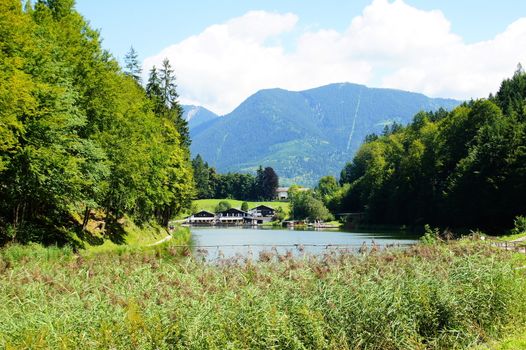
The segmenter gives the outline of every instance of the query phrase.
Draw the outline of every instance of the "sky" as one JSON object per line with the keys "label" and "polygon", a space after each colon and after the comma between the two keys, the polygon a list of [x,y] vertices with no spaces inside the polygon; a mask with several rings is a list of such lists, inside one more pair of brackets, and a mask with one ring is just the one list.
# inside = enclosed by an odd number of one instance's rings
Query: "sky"
{"label": "sky", "polygon": [[249,96],[261,89],[278,87],[290,90],[302,90],[332,83],[349,82],[375,87],[392,88],[424,93],[429,96],[463,99],[484,97],[497,90],[502,79],[512,75],[518,63],[526,63],[526,0],[481,1],[477,0],[236,0],[150,0],[77,0],[77,10],[101,33],[104,48],[108,50],[121,62],[131,45],[135,48],[143,65],[144,80],[153,65],[159,66],[164,58],[168,58],[175,69],[181,103],[201,105],[219,114],[229,113]]}

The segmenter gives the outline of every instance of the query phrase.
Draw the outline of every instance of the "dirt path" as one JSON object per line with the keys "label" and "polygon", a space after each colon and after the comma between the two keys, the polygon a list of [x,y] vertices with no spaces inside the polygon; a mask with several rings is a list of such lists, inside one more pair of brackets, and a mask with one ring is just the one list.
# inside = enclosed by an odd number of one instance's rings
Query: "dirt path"
{"label": "dirt path", "polygon": [[152,244],[148,245],[149,247],[151,246],[155,246],[163,243],[168,241],[172,239],[174,237],[171,235],[169,235],[159,241]]}

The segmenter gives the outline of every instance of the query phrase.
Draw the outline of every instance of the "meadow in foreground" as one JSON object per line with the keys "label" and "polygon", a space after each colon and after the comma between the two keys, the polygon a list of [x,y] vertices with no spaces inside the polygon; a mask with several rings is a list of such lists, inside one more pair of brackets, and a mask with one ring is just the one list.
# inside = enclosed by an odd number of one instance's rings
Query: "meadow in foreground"
{"label": "meadow in foreground", "polygon": [[497,339],[525,323],[526,293],[525,270],[516,268],[526,263],[517,256],[485,245],[455,243],[447,245],[421,245],[402,251],[375,252],[364,255],[330,252],[324,256],[297,258],[264,254],[258,262],[229,260],[213,264],[200,262],[198,257],[181,257],[181,253],[168,245],[147,251],[104,253],[85,257],[67,249],[13,246],[0,250],[0,348],[15,349],[270,349],[443,349],[466,348]]}

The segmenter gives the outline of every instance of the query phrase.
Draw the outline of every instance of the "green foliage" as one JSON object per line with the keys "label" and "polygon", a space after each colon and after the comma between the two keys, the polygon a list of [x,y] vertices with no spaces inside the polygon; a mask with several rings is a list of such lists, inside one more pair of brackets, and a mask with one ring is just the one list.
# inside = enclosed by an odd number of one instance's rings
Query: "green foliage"
{"label": "green foliage", "polygon": [[424,234],[420,239],[420,241],[424,244],[431,245],[435,244],[440,241],[439,229],[437,228],[432,229],[427,223],[424,227]]}
{"label": "green foliage", "polygon": [[255,197],[254,193],[256,189],[255,184],[256,178],[251,174],[241,174],[235,173],[219,174],[215,173],[215,169],[210,168],[210,186],[213,186],[213,193],[210,198],[234,198],[244,200],[254,199]]}
{"label": "green foliage", "polygon": [[251,174],[230,173],[224,174],[220,174],[216,173],[215,168],[211,167],[203,160],[199,153],[192,161],[197,191],[197,199],[220,198],[228,198],[244,200],[256,200],[261,201],[274,199],[279,182],[279,178],[272,168],[268,167],[264,169],[260,166],[255,176]]}
{"label": "green foliage", "polygon": [[293,198],[295,194],[299,193],[301,188],[300,186],[296,184],[292,184],[289,188],[287,194],[289,199],[291,199]]}
{"label": "green foliage", "polygon": [[215,208],[215,213],[217,213],[225,211],[233,207],[229,201],[220,201]]}
{"label": "green foliage", "polygon": [[211,198],[215,195],[214,190],[211,185],[210,179],[211,175],[208,164],[204,162],[200,155],[197,155],[192,161],[197,198],[200,199]]}
{"label": "green foliage", "polygon": [[138,54],[132,46],[128,52],[125,57],[125,62],[124,73],[129,76],[133,78],[137,83],[141,83],[141,77],[142,69],[139,62],[138,58]]}
{"label": "green foliage", "polygon": [[[32,9],[30,2],[23,11],[20,1],[7,0],[0,3],[0,31],[2,39],[0,46],[0,227],[9,225],[15,234],[7,236],[0,228],[0,244],[14,236],[19,241],[66,242],[68,229],[84,229],[92,210],[102,210],[108,220],[117,220],[127,213],[139,221],[157,220],[163,224],[189,205],[193,190],[192,174],[188,158],[188,148],[183,136],[167,115],[155,113],[154,105],[133,77],[123,74],[115,60],[101,48],[99,36],[74,9],[72,0],[37,1]],[[77,224],[76,217],[81,217],[82,226]]]}
{"label": "green foliage", "polygon": [[275,172],[272,167],[265,167],[264,169],[260,166],[256,173],[255,186],[254,194],[258,200],[273,200],[276,196],[276,191],[279,185],[279,180],[278,176]]}
{"label": "green foliage", "polygon": [[280,222],[284,220],[287,216],[287,214],[283,208],[284,207],[278,207],[275,209],[274,220],[275,220]]}
{"label": "green foliage", "polygon": [[241,210],[246,212],[247,211],[249,210],[249,206],[248,202],[244,201],[241,206]]}
{"label": "green foliage", "polygon": [[162,62],[162,66],[159,70],[154,66],[152,67],[146,87],[146,93],[152,102],[155,114],[164,118],[172,122],[176,129],[179,135],[180,146],[183,148],[187,157],[189,157],[189,148],[191,143],[187,121],[183,119],[183,110],[178,101],[178,95],[176,91],[176,87],[174,71],[169,61],[166,57]]}
{"label": "green foliage", "polygon": [[338,182],[335,177],[331,176],[324,176],[319,180],[318,184],[315,189],[316,196],[321,199],[325,206],[330,208],[332,203],[336,200],[335,197],[339,197],[339,193],[340,187]]}
{"label": "green foliage", "polygon": [[523,327],[526,321],[525,280],[507,251],[494,251],[487,245],[418,246],[403,252],[386,252],[359,257],[346,254],[330,254],[320,258],[294,259],[284,255],[266,262],[202,264],[192,259],[180,259],[170,246],[142,252],[125,251],[120,254],[99,253],[93,257],[75,254],[69,249],[36,246],[24,247],[14,245],[0,251],[0,347],[8,349],[46,348],[51,349],[270,349],[465,349],[500,337]]}
{"label": "green foliage", "polygon": [[309,191],[301,191],[294,193],[290,199],[291,205],[291,215],[292,219],[297,220],[302,220],[306,219],[310,221],[317,221],[321,220],[326,221],[330,221],[334,219],[334,218],[327,208],[324,205],[322,201],[314,197],[313,193]]}
{"label": "green foliage", "polygon": [[519,234],[526,233],[526,217],[524,216],[517,216],[514,220],[514,227],[512,230],[512,234],[517,235],[515,234]]}
{"label": "green foliage", "polygon": [[341,172],[340,184],[348,184],[349,190],[335,202],[327,203],[330,207],[346,212],[365,212],[369,221],[380,224],[407,224],[422,225],[425,221],[437,225],[470,228],[481,228],[501,231],[510,227],[514,217],[526,211],[526,147],[526,120],[520,112],[525,95],[526,74],[519,70],[512,79],[504,81],[496,98],[476,100],[465,103],[450,112],[443,111],[418,113],[407,127],[385,132],[383,136],[372,138],[362,145],[351,163],[347,164]]}

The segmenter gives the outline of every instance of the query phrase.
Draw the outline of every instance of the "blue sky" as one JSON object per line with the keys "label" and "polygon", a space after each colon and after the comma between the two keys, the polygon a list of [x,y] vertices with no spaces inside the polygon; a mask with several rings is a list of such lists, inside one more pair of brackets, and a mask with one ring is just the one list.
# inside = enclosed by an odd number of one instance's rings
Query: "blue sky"
{"label": "blue sky", "polygon": [[[195,0],[191,1],[155,0],[150,1],[138,0],[77,0],[77,8],[90,22],[94,28],[100,29],[104,40],[104,47],[112,52],[118,58],[122,57],[132,44],[143,58],[158,53],[161,49],[192,35],[197,34],[212,24],[221,23],[231,18],[240,16],[251,10],[263,10],[282,13],[291,12],[299,16],[301,25],[308,28],[317,27],[344,30],[350,23],[371,1],[367,0],[329,0],[323,1],[301,0],[271,0],[257,1],[235,0]],[[421,9],[429,10],[440,9],[452,23],[452,30],[463,37],[469,43],[489,39],[501,32],[511,23],[517,19],[526,16],[526,1],[516,0],[483,1],[478,0],[407,0],[406,3]]]}
{"label": "blue sky", "polygon": [[[519,20],[526,15],[526,1],[516,0],[487,1],[465,0],[375,0],[320,1],[302,0],[145,1],[141,0],[77,0],[77,8],[90,22],[93,27],[101,30],[104,48],[109,50],[120,60],[132,44],[138,52],[146,70],[153,64],[158,64],[164,55],[175,65],[182,102],[202,104],[220,113],[226,113],[250,94],[261,88],[278,86],[291,89],[301,89],[331,82],[348,81],[363,83],[371,86],[390,87],[416,91],[436,96],[462,98],[481,97],[496,89],[497,76],[501,79],[526,57],[524,49],[514,49],[511,41],[522,40],[526,25]],[[499,57],[476,64],[478,71],[468,62],[481,56],[498,55],[496,48],[509,57],[509,61]],[[230,57],[234,57],[232,64],[239,66],[240,62],[259,61],[248,67],[226,67],[223,75],[214,72],[228,64]],[[268,74],[251,76],[250,72],[261,67],[261,71],[272,72],[290,67],[269,79]],[[309,80],[302,78],[305,74],[295,66],[302,66],[307,71],[316,70],[316,76]],[[449,52],[439,60],[450,64],[434,64],[440,47]],[[391,38],[386,31],[393,27],[402,29]],[[237,87],[231,76],[243,76]],[[216,67],[208,67],[216,61],[204,56],[219,57]],[[225,89],[236,90],[228,96],[220,95]],[[507,33],[508,25],[518,22],[514,30]],[[384,26],[382,21],[389,22],[393,17],[399,21]],[[269,63],[256,59],[268,54]],[[460,79],[468,79],[474,84],[462,84]],[[421,56],[422,61],[414,63],[414,55]],[[450,80],[444,81],[441,75],[452,76]],[[526,47],[525,40],[515,45]],[[461,57],[456,67],[456,54]],[[391,42],[400,44],[389,48]],[[491,72],[484,77],[485,68]],[[406,22],[415,24],[405,28]],[[234,27],[243,38],[233,32]],[[323,58],[319,52],[328,52]],[[442,66],[438,72],[433,66]],[[436,47],[426,41],[436,42]],[[406,39],[415,36],[418,40]],[[319,72],[313,67],[322,67]],[[224,35],[222,28],[230,34]]]}

